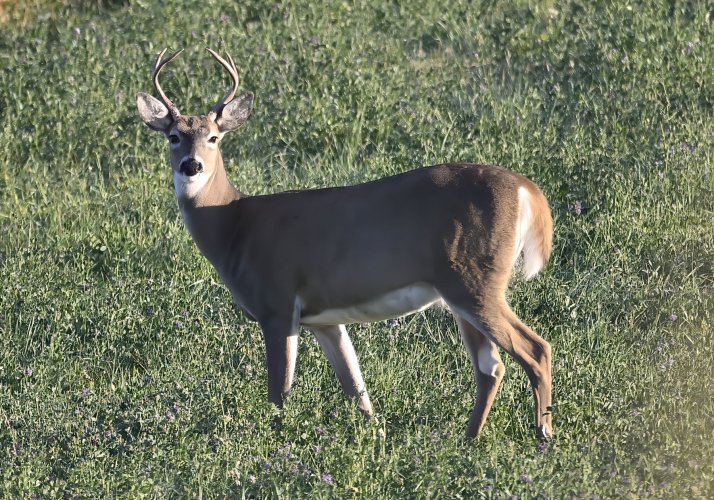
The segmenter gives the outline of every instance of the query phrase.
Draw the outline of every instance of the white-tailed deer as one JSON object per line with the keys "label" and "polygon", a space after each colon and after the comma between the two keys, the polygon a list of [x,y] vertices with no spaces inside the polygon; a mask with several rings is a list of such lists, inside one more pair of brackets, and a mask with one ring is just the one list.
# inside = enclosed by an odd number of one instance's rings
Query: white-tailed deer
{"label": "white-tailed deer", "polygon": [[514,357],[527,373],[534,393],[537,436],[545,438],[551,436],[551,346],[517,318],[507,304],[505,293],[514,264],[522,252],[525,277],[533,276],[548,262],[552,241],[552,221],[548,202],[537,186],[523,176],[499,167],[467,164],[446,164],[422,168],[361,185],[254,196],[243,195],[229,182],[218,145],[225,134],[244,125],[251,111],[254,96],[249,91],[234,98],[240,80],[231,56],[227,61],[209,49],[210,54],[231,74],[233,87],[206,116],[183,116],[160,88],[159,73],[180,51],[164,59],[160,53],[153,70],[153,84],[161,100],[140,92],[136,101],[142,121],[168,138],[176,197],[186,225],[200,251],[210,260],[240,308],[261,325],[266,350],[269,400],[280,407],[293,382],[299,325],[311,330],[328,358],[345,392],[358,400],[359,409],[370,416],[372,407],[345,324],[378,321],[413,313],[443,299],[453,313],[473,365],[477,389],[475,405],[465,433],[472,438],[481,432],[504,373],[499,347]]}

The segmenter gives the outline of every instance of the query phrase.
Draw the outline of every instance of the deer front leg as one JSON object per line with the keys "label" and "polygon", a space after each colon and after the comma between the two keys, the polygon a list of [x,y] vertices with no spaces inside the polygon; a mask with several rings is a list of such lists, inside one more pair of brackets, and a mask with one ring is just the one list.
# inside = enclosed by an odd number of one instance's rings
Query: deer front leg
{"label": "deer front leg", "polygon": [[357,356],[348,333],[343,325],[309,327],[329,361],[345,393],[350,397],[356,398],[358,402],[358,407],[367,418],[373,414],[372,407],[361,372]]}
{"label": "deer front leg", "polygon": [[273,320],[261,323],[266,351],[266,355],[268,390],[268,399],[278,407],[282,409],[284,397],[289,393],[292,386],[296,364],[298,340],[297,330],[292,321],[285,321]]}

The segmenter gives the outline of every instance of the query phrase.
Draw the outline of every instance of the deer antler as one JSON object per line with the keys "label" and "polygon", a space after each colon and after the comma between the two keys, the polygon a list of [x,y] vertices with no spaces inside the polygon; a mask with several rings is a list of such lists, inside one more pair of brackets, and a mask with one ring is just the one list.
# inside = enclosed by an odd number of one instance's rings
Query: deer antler
{"label": "deer antler", "polygon": [[153,83],[156,90],[163,102],[165,104],[174,120],[178,119],[180,112],[173,102],[169,99],[163,91],[159,83],[159,74],[164,66],[176,58],[183,50],[181,48],[166,58],[162,60],[162,58],[167,49],[163,49],[158,55],[152,74]]}
{"label": "deer antler", "polygon": [[212,56],[215,59],[228,71],[233,81],[233,85],[220,101],[212,108],[208,115],[208,117],[214,120],[221,112],[226,105],[232,100],[236,93],[239,85],[240,80],[236,66],[230,54],[226,54],[230,62],[228,62],[211,49],[207,47],[207,50]]}

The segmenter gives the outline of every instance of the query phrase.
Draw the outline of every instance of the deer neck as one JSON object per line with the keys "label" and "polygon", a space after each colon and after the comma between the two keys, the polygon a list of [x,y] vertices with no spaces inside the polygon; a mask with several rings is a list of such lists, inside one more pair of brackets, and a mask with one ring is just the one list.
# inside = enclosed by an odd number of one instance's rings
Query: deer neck
{"label": "deer neck", "polygon": [[229,230],[237,208],[236,203],[243,196],[230,182],[227,176],[222,158],[219,153],[216,166],[210,174],[204,179],[198,179],[187,185],[181,185],[181,178],[175,175],[174,181],[178,203],[186,226],[198,248],[214,265],[221,261],[226,248],[226,235]]}

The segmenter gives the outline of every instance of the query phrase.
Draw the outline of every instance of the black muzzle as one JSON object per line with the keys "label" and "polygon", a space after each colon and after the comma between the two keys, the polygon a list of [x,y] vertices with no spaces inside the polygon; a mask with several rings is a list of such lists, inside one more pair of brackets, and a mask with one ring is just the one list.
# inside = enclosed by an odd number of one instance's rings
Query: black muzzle
{"label": "black muzzle", "polygon": [[181,173],[185,175],[190,177],[195,175],[203,171],[203,164],[195,159],[191,158],[183,161],[180,165],[179,169]]}

